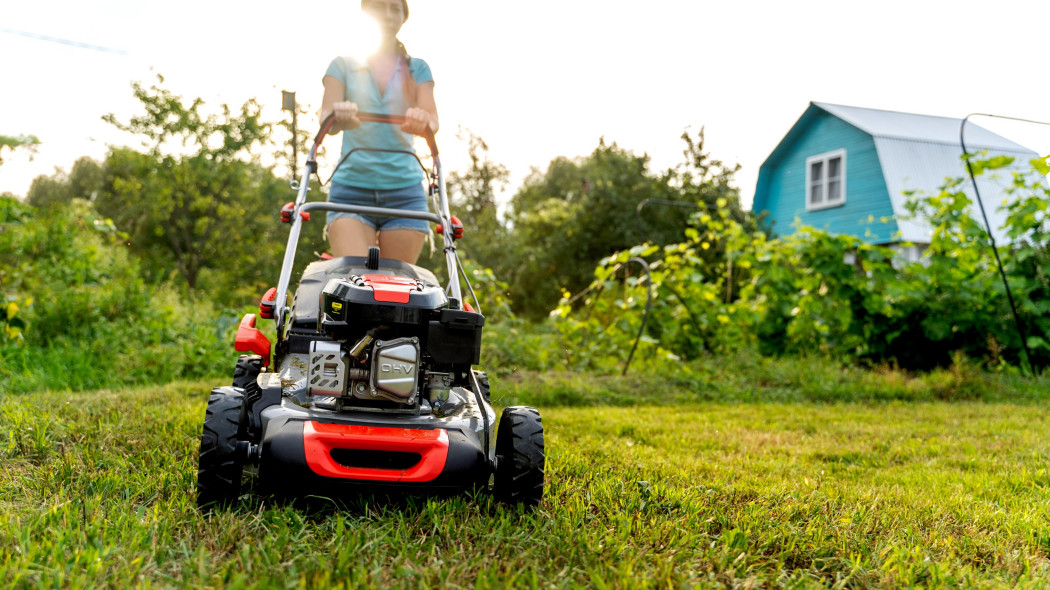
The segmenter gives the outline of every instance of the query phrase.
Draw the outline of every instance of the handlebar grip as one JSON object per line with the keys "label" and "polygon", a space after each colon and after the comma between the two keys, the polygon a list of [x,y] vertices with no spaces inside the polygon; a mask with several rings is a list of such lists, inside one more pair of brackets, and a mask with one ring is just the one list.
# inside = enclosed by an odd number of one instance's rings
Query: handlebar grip
{"label": "handlebar grip", "polygon": [[[357,117],[362,121],[385,123],[403,125],[405,121],[404,116],[398,116],[378,113],[364,112],[358,112]],[[319,131],[314,140],[314,147],[319,146],[333,123],[335,117],[334,113],[330,113],[324,120]],[[423,136],[426,141],[431,152],[432,156],[438,156],[438,151],[436,141],[433,131],[428,126]],[[315,152],[311,152],[309,160],[312,160]]]}

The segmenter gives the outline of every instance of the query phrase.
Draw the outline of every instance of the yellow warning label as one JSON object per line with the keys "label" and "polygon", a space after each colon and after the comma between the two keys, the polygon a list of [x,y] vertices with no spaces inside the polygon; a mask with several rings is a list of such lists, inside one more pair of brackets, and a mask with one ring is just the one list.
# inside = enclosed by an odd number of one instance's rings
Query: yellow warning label
{"label": "yellow warning label", "polygon": [[337,312],[340,311],[343,305],[339,302],[332,302],[331,304],[332,310]]}

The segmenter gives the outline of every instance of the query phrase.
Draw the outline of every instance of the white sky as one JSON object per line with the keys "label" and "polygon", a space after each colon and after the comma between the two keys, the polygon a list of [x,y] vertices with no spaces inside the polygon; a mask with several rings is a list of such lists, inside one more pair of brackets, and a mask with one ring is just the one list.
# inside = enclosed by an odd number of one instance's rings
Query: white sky
{"label": "white sky", "polygon": [[[1046,64],[1047,3],[1027,0],[893,0],[862,4],[838,0],[760,1],[653,0],[630,2],[611,0],[410,0],[411,17],[400,34],[410,53],[426,59],[434,72],[442,129],[438,139],[446,171],[466,168],[465,147],[455,139],[457,127],[467,128],[487,140],[493,160],[511,168],[512,192],[533,166],[544,169],[553,157],[589,155],[602,137],[636,153],[649,153],[657,171],[681,161],[682,130],[706,128],[707,150],[717,159],[744,166],[736,178],[746,205],[750,203],[760,165],[811,101],[956,117],[982,112],[1050,121]],[[0,191],[24,195],[33,177],[70,167],[78,156],[104,157],[106,146],[130,141],[99,119],[110,111],[125,121],[137,106],[129,84],[136,79],[151,84],[155,72],[165,75],[166,86],[185,97],[238,106],[255,96],[275,119],[280,116],[281,90],[292,90],[314,110],[320,103],[321,77],[330,59],[350,47],[350,23],[360,18],[359,1],[185,0],[178,2],[147,0],[0,0],[0,135],[33,134],[43,141],[35,156],[7,151],[0,172]],[[1050,153],[1050,127],[1018,126],[981,118],[977,122],[1043,154]],[[36,39],[18,33],[48,36],[116,50],[103,51]],[[316,123],[300,119],[300,126],[312,129]]]}

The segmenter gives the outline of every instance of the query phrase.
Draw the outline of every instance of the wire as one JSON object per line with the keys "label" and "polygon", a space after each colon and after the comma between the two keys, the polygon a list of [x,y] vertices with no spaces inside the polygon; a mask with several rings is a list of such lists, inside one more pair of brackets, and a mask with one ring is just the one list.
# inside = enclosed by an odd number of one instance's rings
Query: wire
{"label": "wire", "polygon": [[650,270],[648,263],[644,259],[637,257],[631,257],[627,262],[635,262],[641,264],[646,274],[647,292],[647,298],[642,320],[639,330],[627,359],[621,375],[626,376],[628,370],[645,328],[650,311],[652,300],[652,284]]}
{"label": "wire", "polygon": [[988,235],[992,250],[997,266],[1008,300],[1014,320],[1016,329],[1020,338],[1028,366],[1033,375],[1037,377],[1038,373],[1032,360],[1023,323],[1018,312],[1001,259],[992,230],[975,177],[970,159],[970,155],[965,145],[964,136],[965,125],[972,116],[984,116],[1050,126],[1050,123],[1020,118],[983,113],[971,113],[962,120],[960,126],[960,144],[974,191],[985,225],[985,230]]}
{"label": "wire", "polygon": [[455,252],[455,259],[458,267],[472,297],[476,306],[475,311],[477,313],[483,315],[479,300],[473,288],[469,279],[468,274],[463,266],[458,254],[458,252]]}
{"label": "wire", "polygon": [[638,234],[641,242],[650,242],[649,237],[645,229],[645,222],[641,213],[644,208],[650,204],[654,204],[698,210],[706,209],[711,210],[718,209],[710,205],[681,201],[676,201],[664,199],[649,198],[641,201],[637,206],[635,214],[638,228]]}
{"label": "wire", "polygon": [[73,40],[13,29],[6,27],[0,27],[0,32],[7,33],[33,39],[65,45],[74,47],[84,49],[119,55],[129,55],[128,51],[104,46],[90,44]]}
{"label": "wire", "polygon": [[[625,263],[620,263],[611,271],[610,275],[617,272],[627,264],[631,262],[636,262],[642,265],[646,275],[647,291],[647,298],[642,320],[639,330],[627,359],[624,367],[621,373],[622,376],[626,375],[646,325],[650,311],[653,296],[651,276],[649,265],[644,259],[637,257],[631,257]],[[604,283],[592,283],[590,286],[568,299],[564,304],[571,305],[581,297],[594,290],[597,289],[599,294],[604,287]],[[692,317],[692,313],[687,309],[688,314]],[[674,294],[681,300],[677,293]]]}
{"label": "wire", "polygon": [[[423,163],[419,156],[413,152],[408,150],[358,147],[351,150],[341,158],[339,162],[328,179],[322,185],[326,185],[331,181],[339,167],[347,161],[352,154],[358,151],[393,153],[411,155],[420,164],[425,176],[429,177],[430,172]],[[320,183],[320,176],[318,172],[318,180]]]}

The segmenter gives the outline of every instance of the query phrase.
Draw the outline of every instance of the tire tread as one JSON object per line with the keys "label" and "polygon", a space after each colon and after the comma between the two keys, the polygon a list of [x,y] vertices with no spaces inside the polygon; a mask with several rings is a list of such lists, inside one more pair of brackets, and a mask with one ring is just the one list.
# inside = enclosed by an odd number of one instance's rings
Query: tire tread
{"label": "tire tread", "polygon": [[534,506],[541,502],[543,493],[545,472],[545,455],[542,419],[537,409],[526,406],[514,406],[505,409],[501,417],[497,434],[497,446],[496,451],[498,460],[495,478],[495,492],[498,499],[506,503]]}

